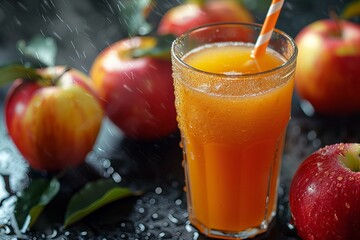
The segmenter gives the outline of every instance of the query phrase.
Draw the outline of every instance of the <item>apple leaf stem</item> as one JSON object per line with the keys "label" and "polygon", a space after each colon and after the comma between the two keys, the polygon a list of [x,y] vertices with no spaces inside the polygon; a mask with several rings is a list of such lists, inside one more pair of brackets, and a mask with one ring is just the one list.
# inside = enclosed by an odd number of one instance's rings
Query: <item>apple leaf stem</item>
{"label": "apple leaf stem", "polygon": [[341,38],[342,36],[342,27],[341,20],[338,15],[334,10],[330,10],[329,14],[331,19],[333,19],[336,25],[335,34],[335,36]]}
{"label": "apple leaf stem", "polygon": [[71,70],[71,67],[67,66],[65,66],[64,70],[57,76],[56,77],[51,79],[52,85],[56,85],[59,80],[65,73]]}
{"label": "apple leaf stem", "polygon": [[18,64],[7,64],[9,65],[1,66],[0,69],[0,87],[10,83],[19,78],[20,78],[32,81],[36,81],[42,79],[42,76],[37,73],[35,69],[23,66],[24,65]]}

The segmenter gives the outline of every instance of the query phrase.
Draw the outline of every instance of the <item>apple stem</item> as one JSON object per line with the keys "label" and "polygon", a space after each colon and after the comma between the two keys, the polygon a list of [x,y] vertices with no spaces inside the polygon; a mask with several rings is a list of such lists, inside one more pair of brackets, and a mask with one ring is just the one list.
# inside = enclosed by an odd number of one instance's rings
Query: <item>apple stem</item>
{"label": "apple stem", "polygon": [[336,29],[335,29],[336,31],[335,36],[341,38],[342,36],[342,31],[341,20],[338,15],[335,11],[335,9],[334,11],[333,9],[329,11],[330,18],[333,19],[336,25]]}
{"label": "apple stem", "polygon": [[56,84],[63,75],[67,72],[71,70],[71,67],[66,66],[62,73],[61,73],[57,76],[55,78],[51,79],[52,85],[56,85]]}
{"label": "apple stem", "polygon": [[340,157],[340,160],[344,166],[350,169],[351,171],[356,172],[360,172],[360,148],[358,144],[357,146],[352,149],[346,153],[345,154],[344,156]]}

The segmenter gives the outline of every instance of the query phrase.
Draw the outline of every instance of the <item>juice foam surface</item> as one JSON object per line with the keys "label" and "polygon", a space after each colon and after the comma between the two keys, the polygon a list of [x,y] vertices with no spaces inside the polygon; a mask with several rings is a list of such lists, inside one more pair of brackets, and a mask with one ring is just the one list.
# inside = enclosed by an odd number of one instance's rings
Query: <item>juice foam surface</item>
{"label": "juice foam surface", "polygon": [[254,45],[231,42],[225,43],[216,43],[204,45],[191,51],[183,57],[183,61],[192,67],[186,70],[181,78],[175,77],[194,90],[215,96],[228,97],[246,97],[259,95],[275,89],[282,85],[283,81],[280,71],[270,71],[277,68],[285,63],[284,59],[279,54],[274,51],[269,49],[264,56],[255,60],[251,56]]}
{"label": "juice foam surface", "polygon": [[248,44],[232,42],[227,43],[221,43],[207,44],[193,50],[184,56],[183,60],[189,65],[199,70],[211,73],[231,75],[235,75],[252,74],[270,70],[276,68],[284,63],[284,59],[276,52],[270,49],[267,50],[265,55],[255,60],[251,55],[254,45],[252,44]]}

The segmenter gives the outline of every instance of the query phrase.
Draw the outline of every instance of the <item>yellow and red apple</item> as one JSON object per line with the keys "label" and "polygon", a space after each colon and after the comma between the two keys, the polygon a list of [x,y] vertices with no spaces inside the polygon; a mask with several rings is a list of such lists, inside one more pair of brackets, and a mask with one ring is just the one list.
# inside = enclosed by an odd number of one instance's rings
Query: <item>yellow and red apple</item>
{"label": "yellow and red apple", "polygon": [[253,17],[247,9],[234,0],[208,0],[202,1],[199,0],[195,1],[188,1],[178,6],[171,8],[162,18],[157,29],[159,34],[171,34],[178,36],[187,31],[193,28],[201,25],[219,22],[253,22]]}
{"label": "yellow and red apple", "polygon": [[291,214],[299,236],[304,240],[325,239],[337,240],[360,239],[360,230],[359,232],[360,221],[360,144],[356,143],[342,143],[326,146],[313,153],[304,160],[297,170],[293,178],[290,186],[289,199]]}
{"label": "yellow and red apple", "polygon": [[6,97],[5,110],[6,125],[10,136],[20,152],[29,163],[32,168],[39,170],[53,171],[75,166],[83,162],[86,156],[91,150],[97,138],[103,116],[103,110],[95,93],[89,84],[91,81],[86,75],[74,69],[67,71],[62,67],[53,67],[37,70],[37,72],[41,77],[41,81],[34,81],[34,79],[16,79],[11,86]]}
{"label": "yellow and red apple", "polygon": [[360,73],[360,25],[348,21],[342,20],[337,21],[328,19],[319,20],[303,28],[295,38],[298,46],[299,52],[297,60],[297,68],[295,78],[295,88],[300,97],[308,101],[314,108],[317,113],[325,115],[348,115],[360,112],[360,83],[359,79]]}
{"label": "yellow and red apple", "polygon": [[134,37],[120,40],[102,51],[94,61],[90,71],[90,75],[94,83],[94,87],[104,104],[106,113],[109,119],[129,137],[134,139],[143,140],[151,140],[167,136],[177,129],[175,103],[171,64],[169,56],[152,56],[146,55],[140,56],[136,56],[138,51],[146,51],[157,46],[158,42],[157,38],[153,37]]}

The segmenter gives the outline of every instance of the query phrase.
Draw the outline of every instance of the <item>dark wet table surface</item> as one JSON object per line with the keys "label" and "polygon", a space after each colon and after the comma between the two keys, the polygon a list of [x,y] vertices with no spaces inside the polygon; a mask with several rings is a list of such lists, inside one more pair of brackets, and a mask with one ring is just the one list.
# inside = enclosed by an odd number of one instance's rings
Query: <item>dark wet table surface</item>
{"label": "dark wet table surface", "polygon": [[[184,190],[184,177],[181,150],[179,146],[179,134],[175,133],[167,138],[151,142],[139,142],[125,138],[117,128],[112,125],[109,121],[105,120],[99,139],[93,151],[89,154],[85,163],[78,167],[70,170],[60,179],[62,186],[59,193],[47,207],[31,231],[25,234],[30,239],[97,239],[101,240],[110,239],[207,239],[189,224]],[[289,184],[294,173],[304,158],[317,149],[328,144],[343,142],[360,142],[360,134],[359,117],[343,118],[334,118],[314,116],[310,117],[303,114],[296,98],[294,98],[292,118],[289,123],[283,156],[277,216],[269,231],[255,239],[298,239],[296,232],[291,222],[288,201]],[[7,134],[4,123],[1,117],[0,144],[0,202],[0,239],[8,239],[15,234],[11,221],[12,208],[14,200],[10,195],[15,195],[32,179],[46,177],[46,174],[31,170],[19,154]],[[77,223],[64,230],[61,224],[66,205],[71,195],[86,183],[101,178],[112,178],[123,186],[145,190],[143,195],[119,200],[104,207]],[[3,100],[5,91],[1,90],[1,97]],[[0,109],[3,112],[3,103]]]}

